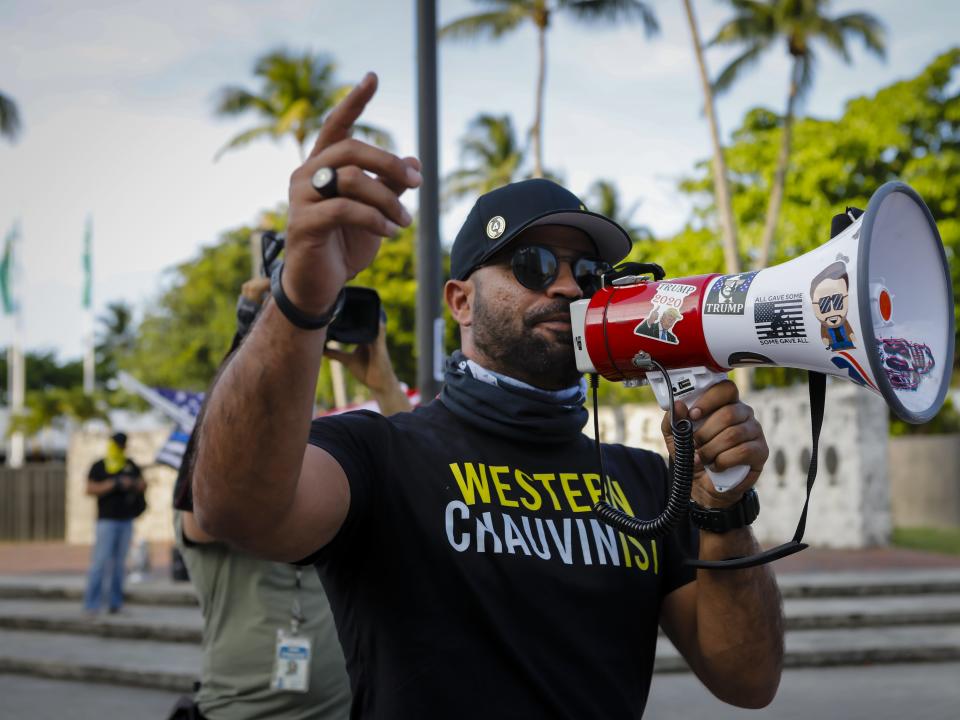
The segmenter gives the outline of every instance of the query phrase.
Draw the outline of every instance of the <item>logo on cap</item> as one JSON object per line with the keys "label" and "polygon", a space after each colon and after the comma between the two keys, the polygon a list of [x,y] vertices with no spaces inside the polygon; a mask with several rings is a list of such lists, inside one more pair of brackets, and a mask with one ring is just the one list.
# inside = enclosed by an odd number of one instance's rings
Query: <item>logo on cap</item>
{"label": "logo on cap", "polygon": [[495,216],[488,221],[486,228],[486,233],[489,239],[495,240],[503,234],[506,228],[506,222],[502,216]]}

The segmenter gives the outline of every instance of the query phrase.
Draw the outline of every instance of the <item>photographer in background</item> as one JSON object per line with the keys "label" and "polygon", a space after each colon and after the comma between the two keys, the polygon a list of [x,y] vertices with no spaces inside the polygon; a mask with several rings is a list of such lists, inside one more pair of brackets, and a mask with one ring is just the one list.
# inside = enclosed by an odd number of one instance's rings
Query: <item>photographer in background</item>
{"label": "photographer in background", "polygon": [[[204,620],[202,682],[194,698],[182,698],[172,717],[240,720],[265,717],[334,720],[349,716],[350,692],[342,652],[325,592],[315,572],[283,563],[266,561],[224,544],[198,527],[192,511],[191,477],[197,437],[191,435],[178,476],[174,502],[176,540],[199,598]],[[352,374],[370,390],[385,414],[409,410],[410,404],[395,375],[387,352],[385,326],[381,321],[375,341],[358,346],[353,353],[329,350],[327,355],[343,363]],[[244,283],[238,302],[238,330],[227,359],[239,346],[250,329],[269,286],[269,278],[258,278]]]}

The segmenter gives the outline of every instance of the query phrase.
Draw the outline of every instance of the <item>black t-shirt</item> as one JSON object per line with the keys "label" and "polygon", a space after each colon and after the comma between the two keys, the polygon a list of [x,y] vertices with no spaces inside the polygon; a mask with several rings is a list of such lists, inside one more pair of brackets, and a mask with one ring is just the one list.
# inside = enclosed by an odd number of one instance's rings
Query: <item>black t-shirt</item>
{"label": "black t-shirt", "polygon": [[[107,519],[122,520],[131,519],[137,516],[137,497],[141,493],[134,488],[123,490],[118,487],[115,487],[108,492],[98,497],[98,519]],[[122,470],[116,473],[107,473],[103,459],[95,463],[91,468],[88,476],[90,480],[99,481],[117,478],[124,474],[134,480],[139,479],[142,475],[140,468],[133,460],[127,459],[126,464]]]}
{"label": "black t-shirt", "polygon": [[[696,536],[686,524],[682,550],[677,536],[657,541],[638,541],[620,534],[598,521],[590,509],[600,481],[591,440],[582,434],[570,444],[534,444],[491,437],[462,422],[438,400],[423,408],[388,418],[364,411],[315,420],[309,442],[329,452],[342,465],[351,486],[350,512],[336,538],[308,560],[316,563],[333,608],[351,679],[355,718],[640,718],[646,702],[652,672],[662,597],[695,578],[694,570],[681,564],[685,553],[695,553]],[[615,504],[642,518],[654,517],[664,508],[668,482],[665,464],[659,455],[618,445],[604,445],[606,470],[614,485]]]}

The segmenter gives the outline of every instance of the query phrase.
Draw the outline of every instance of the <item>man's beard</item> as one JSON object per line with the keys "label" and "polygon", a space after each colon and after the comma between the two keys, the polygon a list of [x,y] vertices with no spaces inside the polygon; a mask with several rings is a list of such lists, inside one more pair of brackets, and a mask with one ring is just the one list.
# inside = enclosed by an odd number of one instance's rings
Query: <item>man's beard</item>
{"label": "man's beard", "polygon": [[521,320],[521,328],[517,329],[517,317],[514,308],[488,306],[480,297],[479,292],[475,297],[473,325],[473,340],[478,350],[495,363],[490,369],[544,389],[561,389],[577,384],[582,376],[576,366],[572,333],[551,331],[555,341],[534,333],[535,326],[545,319],[562,314],[569,317],[569,301],[560,300],[528,311]]}

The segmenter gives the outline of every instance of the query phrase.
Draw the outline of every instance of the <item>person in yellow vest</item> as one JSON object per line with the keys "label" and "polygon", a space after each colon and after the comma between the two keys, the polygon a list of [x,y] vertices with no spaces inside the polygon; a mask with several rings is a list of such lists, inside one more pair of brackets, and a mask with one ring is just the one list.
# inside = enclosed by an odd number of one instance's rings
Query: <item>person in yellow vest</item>
{"label": "person in yellow vest", "polygon": [[88,475],[86,493],[97,498],[98,514],[94,545],[83,604],[86,614],[95,615],[102,609],[105,582],[109,581],[106,602],[109,613],[118,613],[123,605],[123,586],[125,574],[125,564],[133,529],[133,521],[146,507],[144,497],[146,485],[139,466],[125,454],[127,435],[119,431],[108,440],[105,457],[93,464]]}

